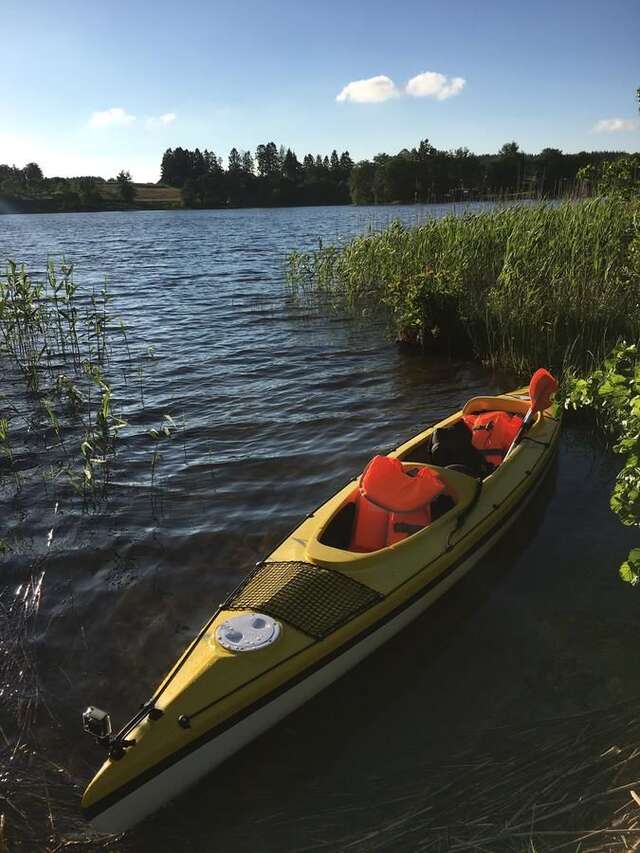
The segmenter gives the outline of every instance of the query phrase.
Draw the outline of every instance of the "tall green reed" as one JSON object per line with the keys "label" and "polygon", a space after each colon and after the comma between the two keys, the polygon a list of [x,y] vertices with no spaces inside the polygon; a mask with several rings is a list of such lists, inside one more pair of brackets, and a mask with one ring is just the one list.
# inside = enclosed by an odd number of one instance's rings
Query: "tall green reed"
{"label": "tall green reed", "polygon": [[434,219],[412,228],[396,222],[383,231],[359,236],[341,246],[328,246],[309,253],[292,253],[288,260],[288,277],[299,296],[317,298],[341,309],[357,313],[383,308],[398,339],[448,351],[469,349],[483,361],[524,372],[542,363],[561,367],[568,359],[574,364],[589,365],[595,356],[604,354],[621,335],[633,340],[640,338],[640,209],[637,204],[615,199],[514,206],[489,211]]}
{"label": "tall green reed", "polygon": [[[0,360],[7,370],[12,367],[16,373],[12,386],[14,395],[18,390],[21,376],[25,394],[24,403],[32,428],[48,430],[52,439],[67,455],[66,471],[70,485],[88,501],[103,495],[108,485],[110,462],[115,449],[114,440],[126,422],[113,411],[113,391],[105,372],[110,348],[111,332],[117,329],[126,336],[122,321],[111,317],[109,310],[110,296],[106,282],[98,292],[94,290],[88,298],[79,293],[73,278],[73,266],[64,262],[57,269],[53,262],[48,263],[45,282],[34,281],[25,267],[9,260],[4,275],[0,276]],[[78,453],[73,453],[64,438],[70,427],[83,433]],[[6,428],[8,434],[9,417],[5,415]]]}

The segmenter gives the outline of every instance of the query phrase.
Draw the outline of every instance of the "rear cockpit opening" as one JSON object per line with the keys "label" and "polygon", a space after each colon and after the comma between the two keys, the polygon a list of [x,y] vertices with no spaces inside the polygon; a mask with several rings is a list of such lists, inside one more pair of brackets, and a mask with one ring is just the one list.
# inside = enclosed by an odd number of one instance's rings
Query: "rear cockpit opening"
{"label": "rear cockpit opening", "polygon": [[522,427],[523,414],[498,410],[467,411],[456,421],[446,426],[436,428],[422,441],[409,449],[402,458],[408,462],[419,462],[453,470],[481,480],[493,474],[501,464]]}

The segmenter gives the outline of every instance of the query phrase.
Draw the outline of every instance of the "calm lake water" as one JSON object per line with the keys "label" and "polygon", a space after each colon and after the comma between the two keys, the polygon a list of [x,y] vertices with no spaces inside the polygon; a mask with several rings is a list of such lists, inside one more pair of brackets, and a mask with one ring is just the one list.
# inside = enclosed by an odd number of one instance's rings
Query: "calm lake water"
{"label": "calm lake water", "polygon": [[[390,448],[479,393],[510,389],[511,378],[470,363],[403,353],[388,339],[380,322],[360,323],[297,305],[284,286],[285,252],[343,239],[399,216],[409,223],[451,208],[344,208],[0,216],[0,258],[12,257],[41,273],[49,256],[73,261],[79,287],[99,286],[108,275],[115,313],[126,319],[130,348],[143,366],[138,381],[118,380],[127,356],[116,349],[112,362],[117,408],[130,421],[118,452],[110,498],[100,512],[85,515],[77,504],[60,505],[33,481],[17,503],[3,487],[0,536],[12,544],[0,578],[5,604],[30,574],[44,572],[38,618],[27,648],[38,663],[40,702],[33,728],[40,750],[70,773],[67,801],[70,809],[101,760],[100,752],[80,731],[80,711],[90,702],[109,709],[117,726],[137,708],[217,604],[295,523],[380,451]],[[203,781],[198,788],[130,834],[126,850],[265,851],[343,849],[373,849],[375,833],[432,771],[462,748],[482,750],[488,732],[605,707],[639,695],[637,594],[618,580],[616,568],[636,539],[607,509],[616,463],[584,428],[566,428],[554,474],[518,528],[439,604],[353,672]],[[44,848],[50,829],[37,802],[24,818],[34,824],[28,843],[24,820],[8,812],[8,834],[20,849]],[[150,429],[169,413],[180,427],[161,450],[152,488]],[[374,849],[402,849],[381,837]]]}

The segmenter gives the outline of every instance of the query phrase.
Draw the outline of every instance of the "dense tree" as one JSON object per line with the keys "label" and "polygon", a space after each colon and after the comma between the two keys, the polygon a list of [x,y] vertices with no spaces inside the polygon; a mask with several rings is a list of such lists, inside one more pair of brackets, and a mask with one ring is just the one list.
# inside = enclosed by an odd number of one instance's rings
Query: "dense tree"
{"label": "dense tree", "polygon": [[349,184],[352,201],[357,205],[374,203],[374,181],[376,169],[375,165],[369,161],[362,161],[354,166],[351,172]]}
{"label": "dense tree", "polygon": [[136,190],[129,171],[122,170],[116,177],[116,181],[118,185],[118,190],[123,201],[128,204],[132,202],[136,194]]}
{"label": "dense tree", "polygon": [[254,175],[254,160],[252,155],[250,151],[245,151],[242,156],[242,167],[243,171],[247,174]]}
{"label": "dense tree", "polygon": [[22,169],[26,183],[32,185],[41,183],[43,179],[43,174],[39,165],[34,162],[30,162]]}
{"label": "dense tree", "polygon": [[626,198],[636,197],[640,195],[640,155],[625,155],[614,160],[606,161],[598,165],[590,164],[579,170],[577,176],[578,180],[589,185],[598,192],[604,195]]}
{"label": "dense tree", "polygon": [[295,154],[290,148],[288,148],[283,158],[282,173],[286,179],[293,182],[297,182],[302,172],[302,167]]}
{"label": "dense tree", "polygon": [[272,177],[280,172],[280,160],[277,147],[274,142],[270,142],[265,145],[263,143],[256,148],[256,159],[259,177],[268,178]]}
{"label": "dense tree", "polygon": [[339,163],[341,174],[341,178],[346,180],[348,177],[354,164],[350,156],[349,151],[344,151],[340,156]]}

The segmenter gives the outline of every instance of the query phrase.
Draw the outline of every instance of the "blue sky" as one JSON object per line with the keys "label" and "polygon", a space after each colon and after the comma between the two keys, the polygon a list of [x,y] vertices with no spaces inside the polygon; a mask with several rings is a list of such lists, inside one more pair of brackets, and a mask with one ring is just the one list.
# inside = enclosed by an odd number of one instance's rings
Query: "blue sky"
{"label": "blue sky", "polygon": [[298,154],[349,150],[355,160],[412,146],[425,137],[440,149],[466,146],[479,153],[492,152],[513,138],[530,153],[550,145],[568,151],[604,149],[640,151],[640,115],[633,95],[640,84],[640,0],[509,2],[458,2],[351,0],[320,2],[261,0],[120,2],[3,0],[1,23],[5,55],[0,81],[4,120],[0,126],[0,163],[38,161],[47,175],[99,174],[108,177],[127,167],[136,180],[157,180],[163,149],[176,146],[208,148],[225,157],[232,145],[244,151],[271,140],[294,148]]}

